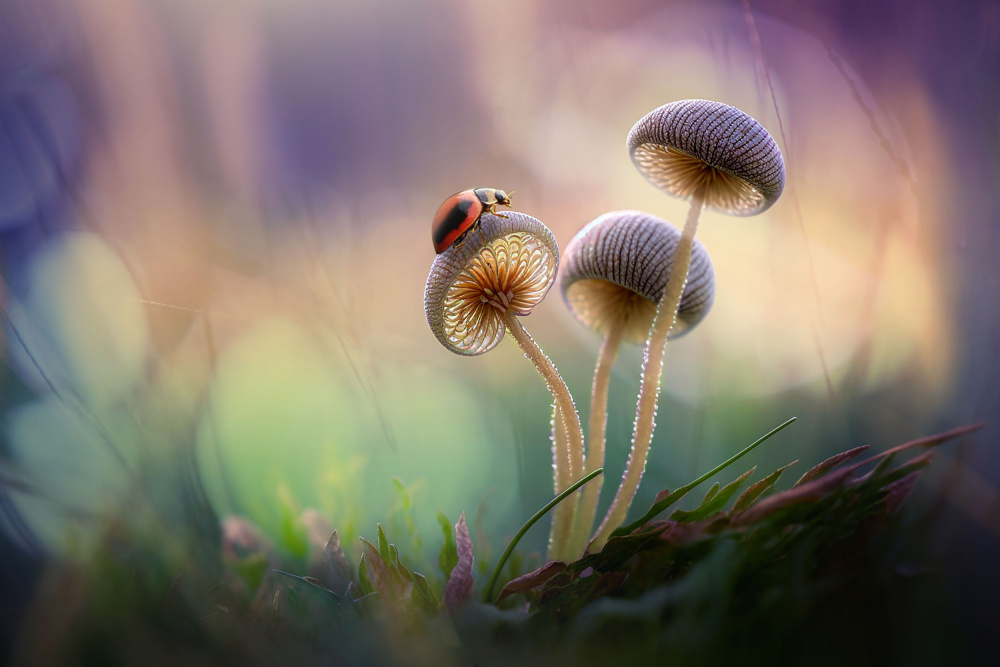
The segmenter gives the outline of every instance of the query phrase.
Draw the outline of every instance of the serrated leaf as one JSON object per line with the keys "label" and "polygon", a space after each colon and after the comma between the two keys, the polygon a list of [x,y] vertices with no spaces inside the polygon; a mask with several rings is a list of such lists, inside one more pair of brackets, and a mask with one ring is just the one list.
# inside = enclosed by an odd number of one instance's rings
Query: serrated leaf
{"label": "serrated leaf", "polygon": [[444,536],[444,542],[439,557],[439,566],[447,580],[458,561],[458,555],[453,535],[450,521],[444,513],[439,510],[437,519],[442,528]]}
{"label": "serrated leaf", "polygon": [[[668,494],[660,500],[654,502],[643,517],[629,524],[624,525],[614,530],[611,534],[611,538],[629,536],[639,530],[646,524],[649,519],[658,515],[686,496],[690,489],[686,489],[682,487]],[[588,544],[588,550],[592,549]]]}
{"label": "serrated leaf", "polygon": [[[907,450],[924,447],[928,448],[938,446],[948,441],[978,430],[984,427],[986,423],[979,423],[968,426],[960,427],[937,434],[909,441],[873,456],[858,464],[863,465],[877,461],[883,461],[887,459],[893,459],[897,454]],[[876,476],[889,466],[881,462],[871,474]]]}
{"label": "serrated leaf", "polygon": [[929,465],[936,455],[935,450],[929,450],[887,471],[883,466],[879,465],[872,471],[858,479],[857,483],[861,484],[870,483],[882,487],[889,485],[915,471],[921,470]]}
{"label": "serrated leaf", "polygon": [[389,544],[381,524],[377,524],[377,534],[378,552],[381,558],[385,562],[390,562],[391,557],[390,555]]}
{"label": "serrated leaf", "polygon": [[456,609],[472,597],[474,583],[473,574],[473,567],[474,563],[473,548],[464,513],[464,511],[455,526],[455,540],[458,558],[458,562],[451,572],[443,594],[443,605],[450,609]]}
{"label": "serrated leaf", "polygon": [[869,445],[863,445],[837,454],[829,458],[805,472],[793,486],[792,488],[802,485],[820,477],[841,464],[855,458],[869,449]]}
{"label": "serrated leaf", "polygon": [[544,584],[557,575],[566,570],[567,564],[560,561],[551,561],[535,571],[525,574],[510,581],[504,586],[494,603],[498,605],[510,595],[525,593]]}
{"label": "serrated leaf", "polygon": [[646,530],[637,529],[630,535],[611,536],[600,552],[589,554],[569,565],[570,570],[575,573],[581,572],[588,567],[592,567],[596,570],[603,571],[613,570],[619,567],[667,528],[668,521],[658,521],[643,526]]}
{"label": "serrated leaf", "polygon": [[800,486],[775,494],[753,505],[744,512],[733,518],[733,526],[743,526],[755,523],[775,512],[793,505],[819,500],[831,492],[843,486],[854,471],[862,464],[860,463],[850,467],[832,471],[817,479]]}
{"label": "serrated leaf", "polygon": [[671,514],[671,519],[678,522],[685,522],[698,521],[721,511],[729,500],[755,471],[756,466],[742,474],[737,479],[723,487],[716,483],[707,495],[701,506],[694,510],[690,511],[677,510]]}
{"label": "serrated leaf", "polygon": [[764,493],[776,484],[784,470],[798,462],[794,461],[774,471],[764,478],[755,483],[746,489],[737,499],[729,511],[730,517],[745,510],[751,505]]}

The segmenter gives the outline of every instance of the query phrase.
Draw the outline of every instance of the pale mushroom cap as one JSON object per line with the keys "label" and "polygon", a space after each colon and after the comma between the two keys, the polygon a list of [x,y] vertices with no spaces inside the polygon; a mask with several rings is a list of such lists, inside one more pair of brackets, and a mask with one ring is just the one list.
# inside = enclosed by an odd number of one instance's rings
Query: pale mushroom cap
{"label": "pale mushroom cap", "polygon": [[[624,320],[623,340],[640,343],[646,339],[673,265],[673,257],[682,232],[666,221],[644,212],[627,210],[607,213],[596,218],[577,233],[565,250],[561,281],[563,296],[570,310],[581,323],[606,335],[609,323],[616,320]],[[678,312],[678,318],[670,332],[670,338],[685,334],[706,315],[714,300],[715,280],[711,260],[704,246],[695,239],[692,249],[690,269]]]}
{"label": "pale mushroom cap", "polygon": [[706,100],[683,100],[661,106],[638,121],[629,133],[627,144],[633,163],[653,184],[674,196],[688,199],[699,185],[706,186],[705,205],[732,215],[753,215],[768,209],[782,193],[785,177],[784,162],[778,146],[764,127],[745,112],[723,103]]}
{"label": "pale mushroom cap", "polygon": [[504,315],[508,309],[520,316],[527,315],[543,299],[554,282],[559,262],[558,246],[552,233],[536,218],[517,212],[506,212],[504,217],[488,214],[483,215],[478,229],[470,233],[462,246],[454,245],[437,256],[431,268],[425,290],[425,313],[432,332],[445,347],[456,354],[471,356],[482,354],[494,348],[502,340],[505,330]]}

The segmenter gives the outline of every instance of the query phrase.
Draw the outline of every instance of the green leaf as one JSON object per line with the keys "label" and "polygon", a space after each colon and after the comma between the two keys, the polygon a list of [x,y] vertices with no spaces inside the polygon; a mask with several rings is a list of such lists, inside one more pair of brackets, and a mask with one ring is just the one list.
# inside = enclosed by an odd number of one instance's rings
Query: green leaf
{"label": "green leaf", "polygon": [[436,614],[438,609],[439,603],[427,580],[422,574],[414,572],[412,578],[414,585],[412,593],[413,599],[417,607],[430,614]]}
{"label": "green leaf", "polygon": [[286,493],[280,495],[281,509],[281,535],[283,544],[291,554],[298,558],[302,558],[307,555],[309,548],[308,535],[305,527],[299,519],[290,494]]}
{"label": "green leaf", "polygon": [[671,514],[671,519],[680,522],[689,522],[701,520],[721,511],[725,505],[755,471],[756,467],[754,467],[744,473],[732,482],[721,488],[718,482],[714,485],[698,508],[692,511],[678,510]]}
{"label": "green leaf", "polygon": [[730,516],[740,513],[748,508],[762,495],[776,484],[784,470],[798,462],[794,461],[774,471],[764,478],[755,483],[746,489],[737,499],[729,511]]}
{"label": "green leaf", "polygon": [[382,598],[388,602],[393,602],[401,598],[403,586],[399,572],[389,561],[384,560],[374,545],[360,537],[363,545],[367,574],[372,587],[381,594]]}
{"label": "green leaf", "polygon": [[439,566],[444,575],[446,582],[450,575],[452,570],[458,562],[458,556],[457,549],[453,535],[451,522],[443,512],[439,511],[437,519],[442,528],[444,536],[444,542],[439,557]]}
{"label": "green leaf", "polygon": [[658,502],[654,503],[646,513],[636,521],[618,528],[611,533],[611,537],[628,535],[647,523],[681,498],[689,491],[720,472],[750,452],[758,446],[794,422],[796,418],[792,417],[770,431],[727,460],[688,484],[676,490]]}
{"label": "green leaf", "polygon": [[397,477],[393,477],[392,480],[400,499],[403,510],[409,510],[411,507],[412,500],[408,490],[406,488],[402,481]]}
{"label": "green leaf", "polygon": [[359,562],[358,573],[358,580],[362,593],[362,597],[370,594],[375,591],[367,575],[367,567],[365,559],[365,553],[363,552]]}
{"label": "green leaf", "polygon": [[721,487],[720,483],[716,482],[709,490],[703,500],[702,505],[703,506],[709,503],[715,496],[719,491]]}
{"label": "green leaf", "polygon": [[384,562],[390,562],[390,555],[389,544],[381,524],[377,524],[377,532],[378,552]]}

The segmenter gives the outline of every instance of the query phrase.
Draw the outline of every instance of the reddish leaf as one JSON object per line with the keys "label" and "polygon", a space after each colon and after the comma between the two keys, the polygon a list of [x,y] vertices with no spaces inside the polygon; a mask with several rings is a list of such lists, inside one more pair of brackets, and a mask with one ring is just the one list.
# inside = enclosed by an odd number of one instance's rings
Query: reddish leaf
{"label": "reddish leaf", "polygon": [[678,546],[691,543],[705,536],[705,529],[712,521],[703,521],[682,523],[667,520],[667,529],[660,533],[659,538],[673,545]]}
{"label": "reddish leaf", "polygon": [[805,484],[771,496],[752,506],[734,518],[732,522],[734,526],[743,526],[755,523],[775,512],[791,505],[819,500],[838,487],[842,486],[853,472],[862,464],[857,464],[853,466],[837,470],[811,482]]}
{"label": "reddish leaf", "polygon": [[337,580],[343,582],[351,582],[353,570],[346,556],[339,538],[338,530],[334,529],[330,535],[325,547],[325,552],[328,558]]}
{"label": "reddish leaf", "polygon": [[869,445],[863,445],[840,453],[830,458],[815,466],[802,475],[798,481],[792,487],[798,487],[822,476],[837,466],[858,456],[869,449]]}
{"label": "reddish leaf", "polygon": [[913,488],[920,474],[920,470],[915,470],[902,478],[885,487],[886,495],[882,501],[886,509],[887,514],[890,514],[898,508]]}
{"label": "reddish leaf", "polygon": [[474,581],[472,572],[474,563],[473,548],[465,517],[464,511],[455,527],[456,546],[458,555],[458,562],[452,570],[444,591],[442,603],[446,608],[454,609],[460,606],[472,597]]}
{"label": "reddish leaf", "polygon": [[555,576],[564,571],[567,567],[566,563],[559,561],[552,561],[533,572],[528,573],[512,580],[506,584],[495,601],[495,604],[499,604],[509,596],[515,594],[525,593],[545,583]]}
{"label": "reddish leaf", "polygon": [[940,445],[947,441],[967,434],[983,428],[986,424],[983,422],[968,426],[960,427],[934,435],[921,438],[910,441],[892,448],[865,460],[862,464],[870,463],[884,458],[889,457],[906,450],[921,447],[932,447]]}
{"label": "reddish leaf", "polygon": [[872,480],[877,483],[882,484],[885,477],[901,478],[913,471],[919,470],[927,467],[937,454],[934,450],[929,450],[908,460],[897,467],[887,470],[888,466],[882,464],[893,460],[887,457],[874,469],[868,473],[858,478],[855,483],[865,483]]}
{"label": "reddish leaf", "polygon": [[664,489],[657,494],[654,499],[654,504],[666,499],[670,495],[670,491],[668,489]]}

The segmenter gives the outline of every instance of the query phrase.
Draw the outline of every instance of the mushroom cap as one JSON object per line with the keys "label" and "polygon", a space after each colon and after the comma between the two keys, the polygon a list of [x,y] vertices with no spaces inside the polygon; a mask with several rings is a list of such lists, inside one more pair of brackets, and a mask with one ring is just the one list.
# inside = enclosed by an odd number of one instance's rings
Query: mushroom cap
{"label": "mushroom cap", "polygon": [[425,290],[425,313],[432,332],[445,347],[456,354],[471,356],[482,354],[494,348],[503,338],[505,331],[504,315],[508,309],[521,316],[527,315],[545,296],[553,284],[558,269],[559,255],[555,238],[545,225],[533,217],[517,212],[506,212],[503,217],[484,213],[477,230],[470,233],[463,244],[452,246],[437,256],[430,270]]}
{"label": "mushroom cap", "polygon": [[[645,341],[668,280],[681,231],[667,221],[640,211],[626,210],[605,213],[582,228],[567,246],[564,255],[561,282],[563,297],[572,313],[581,323],[606,335],[610,322],[624,319],[623,340],[638,343]],[[713,302],[715,286],[714,270],[708,252],[696,239],[692,247],[691,262],[676,321],[668,337],[677,337],[689,331],[706,315]]]}
{"label": "mushroom cap", "polygon": [[762,212],[771,206],[782,192],[785,177],[784,162],[778,146],[764,127],[745,112],[720,102],[696,99],[673,102],[660,107],[640,119],[629,133],[627,144],[633,163],[653,184],[672,195],[683,198],[690,197],[698,186],[705,185],[705,205],[732,215],[747,216]]}

